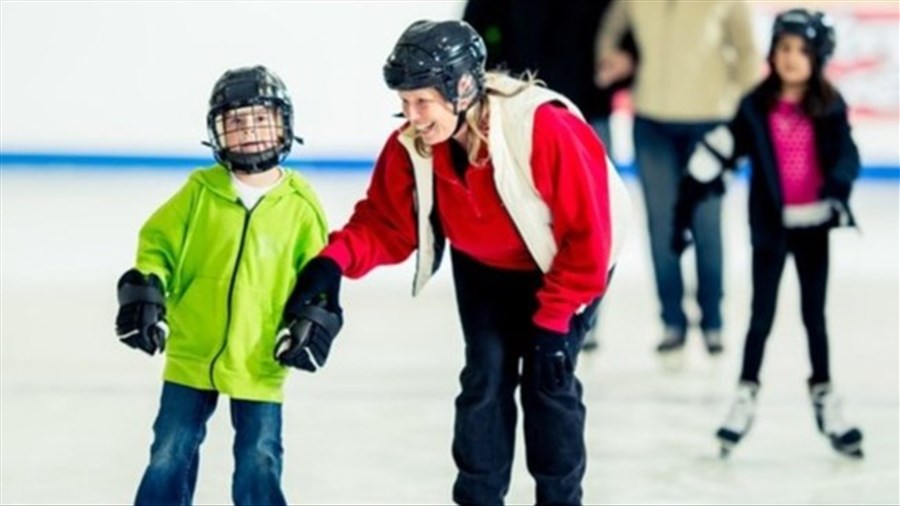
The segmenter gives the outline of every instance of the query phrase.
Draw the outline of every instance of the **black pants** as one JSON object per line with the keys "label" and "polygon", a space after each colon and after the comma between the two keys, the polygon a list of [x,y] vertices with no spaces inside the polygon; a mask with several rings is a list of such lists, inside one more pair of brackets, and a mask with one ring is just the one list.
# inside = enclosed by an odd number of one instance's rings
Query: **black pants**
{"label": "black pants", "polygon": [[811,383],[825,382],[830,380],[826,324],[824,315],[829,258],[828,228],[823,227],[788,230],[786,247],[776,250],[753,249],[752,274],[753,289],[751,322],[745,344],[741,380],[757,382],[766,340],[771,330],[777,303],[777,292],[788,254],[792,254],[800,282],[802,319],[806,329],[812,370]]}
{"label": "black pants", "polygon": [[[586,453],[584,442],[585,408],[582,402],[582,387],[576,377],[565,387],[546,388],[536,375],[531,345],[531,318],[537,306],[535,294],[541,284],[541,272],[506,271],[485,266],[457,251],[452,253],[457,302],[465,340],[465,364],[460,376],[461,392],[457,398],[453,450],[458,473],[453,492],[454,501],[460,504],[502,504],[508,490],[514,450],[517,413],[514,391],[520,385],[527,467],[536,482],[536,503],[541,504],[580,504],[582,495],[581,483],[585,470]],[[567,337],[574,361],[588,325],[581,316],[574,316]],[[594,308],[589,308],[582,315],[591,315]]]}

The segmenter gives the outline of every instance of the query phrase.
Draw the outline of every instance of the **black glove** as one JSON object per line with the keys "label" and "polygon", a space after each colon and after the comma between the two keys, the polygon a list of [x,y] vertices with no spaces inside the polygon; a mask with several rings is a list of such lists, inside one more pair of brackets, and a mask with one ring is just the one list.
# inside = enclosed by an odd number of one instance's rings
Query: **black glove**
{"label": "black glove", "polygon": [[297,317],[278,333],[274,355],[275,359],[284,366],[289,366],[313,372],[324,366],[328,356],[332,342],[339,332],[343,322],[340,314],[330,312],[321,305],[306,305],[300,312]]}
{"label": "black glove", "polygon": [[295,286],[285,306],[283,319],[284,325],[276,337],[275,358],[282,365],[295,367],[313,372],[324,366],[333,340],[339,332],[343,322],[339,298],[340,283],[342,274],[340,267],[331,258],[319,256],[309,261],[299,275]]}
{"label": "black glove", "polygon": [[288,323],[293,321],[305,306],[324,303],[323,307],[331,313],[342,314],[342,310],[339,303],[339,295],[342,272],[340,266],[333,260],[327,257],[318,256],[308,262],[298,276],[295,286],[284,308],[284,322]]}
{"label": "black glove", "polygon": [[696,208],[701,202],[714,195],[722,195],[725,190],[721,175],[708,182],[701,182],[688,175],[681,178],[679,185],[678,198],[675,206],[674,217],[673,234],[671,238],[670,247],[672,251],[679,255],[685,251],[692,243],[690,230]]}
{"label": "black glove", "polygon": [[534,358],[535,375],[539,385],[547,390],[566,389],[571,385],[574,375],[574,362],[567,335],[540,327],[534,325],[532,339]]}
{"label": "black glove", "polygon": [[120,306],[116,319],[116,332],[120,341],[131,347],[140,349],[152,356],[158,349],[161,354],[165,348],[165,342],[168,331],[165,318],[166,309],[161,280],[154,275],[146,277],[134,268],[123,274],[118,283],[118,301]]}

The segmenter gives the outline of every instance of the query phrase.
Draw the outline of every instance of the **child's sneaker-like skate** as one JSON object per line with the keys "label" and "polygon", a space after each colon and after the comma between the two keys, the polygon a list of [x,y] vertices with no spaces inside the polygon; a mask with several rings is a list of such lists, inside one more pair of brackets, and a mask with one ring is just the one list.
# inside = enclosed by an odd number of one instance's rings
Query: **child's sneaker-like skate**
{"label": "child's sneaker-like skate", "polygon": [[861,445],[863,437],[861,430],[844,420],[841,408],[841,400],[833,393],[831,384],[827,382],[809,385],[810,394],[818,430],[829,439],[833,448],[840,453],[855,458],[862,458],[863,454]]}
{"label": "child's sneaker-like skate", "polygon": [[752,425],[755,416],[756,400],[759,387],[757,383],[743,381],[739,383],[735,399],[725,421],[716,434],[721,445],[720,455],[723,459],[729,455],[733,447],[737,445],[747,433]]}

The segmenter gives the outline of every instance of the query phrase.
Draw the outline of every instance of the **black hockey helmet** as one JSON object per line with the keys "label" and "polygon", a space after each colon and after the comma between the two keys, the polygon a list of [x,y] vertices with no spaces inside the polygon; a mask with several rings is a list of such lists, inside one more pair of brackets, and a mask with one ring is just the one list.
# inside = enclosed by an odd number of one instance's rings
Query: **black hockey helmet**
{"label": "black hockey helmet", "polygon": [[822,69],[834,52],[836,44],[836,37],[833,25],[829,17],[822,12],[796,8],[778,14],[775,19],[772,31],[772,38],[769,55],[770,61],[774,53],[775,47],[778,40],[784,34],[798,35],[804,39],[814,57],[813,67],[818,70]]}
{"label": "black hockey helmet", "polygon": [[[214,85],[210,99],[207,120],[209,145],[213,150],[216,160],[229,169],[250,173],[262,172],[282,163],[289,153],[294,139],[292,123],[293,119],[292,105],[285,85],[279,77],[261,65],[239,68],[226,71]],[[275,112],[277,121],[281,131],[277,133],[277,145],[273,148],[254,153],[240,153],[227,149],[224,141],[225,133],[224,113],[231,110],[248,106],[260,106],[268,108]]]}
{"label": "black hockey helmet", "polygon": [[[383,68],[384,80],[391,90],[411,90],[434,86],[444,97],[456,107],[460,99],[480,98],[484,93],[486,51],[483,38],[465,21],[439,21],[420,20],[413,23],[404,31],[395,45]],[[475,85],[473,90],[460,95],[460,80],[467,75],[471,75]]]}

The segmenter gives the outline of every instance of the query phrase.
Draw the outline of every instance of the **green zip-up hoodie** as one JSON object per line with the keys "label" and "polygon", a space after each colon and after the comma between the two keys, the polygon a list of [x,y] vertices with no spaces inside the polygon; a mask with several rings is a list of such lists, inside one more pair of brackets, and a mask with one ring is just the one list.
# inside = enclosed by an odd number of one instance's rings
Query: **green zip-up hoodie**
{"label": "green zip-up hoodie", "polygon": [[326,241],[327,226],[323,211],[309,183],[296,173],[285,169],[285,178],[248,211],[239,200],[228,170],[218,164],[192,173],[184,186],[149,218],[140,231],[136,268],[146,275],[155,273],[162,281],[166,291],[167,317],[170,330],[166,350],[165,380],[203,390],[215,390],[237,399],[278,402],[283,400],[282,384],[288,371],[274,360],[273,351],[284,305],[294,285],[297,272],[322,249]]}

